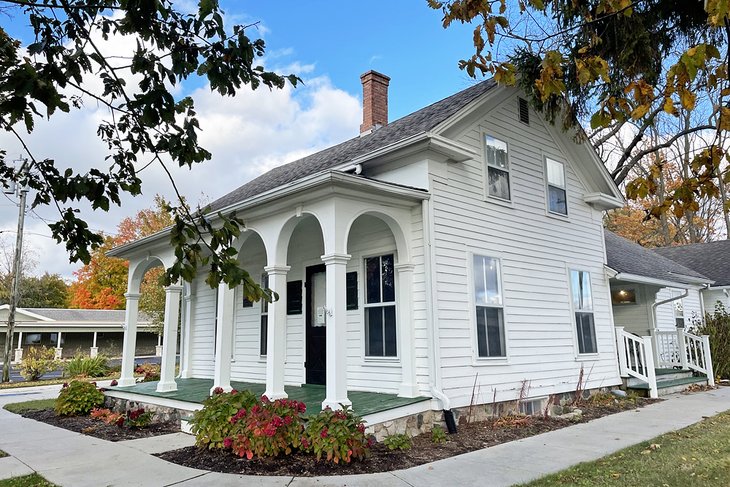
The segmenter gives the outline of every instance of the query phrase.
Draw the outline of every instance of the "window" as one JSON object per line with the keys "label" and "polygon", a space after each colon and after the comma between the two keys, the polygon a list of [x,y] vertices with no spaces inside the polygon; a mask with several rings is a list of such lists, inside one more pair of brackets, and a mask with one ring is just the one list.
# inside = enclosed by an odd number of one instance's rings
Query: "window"
{"label": "window", "polygon": [[[261,299],[260,334],[260,356],[267,356],[267,344],[268,322],[268,308],[269,302],[265,299]],[[261,287],[265,289],[269,287],[269,282],[268,275],[264,273],[261,278]]]}
{"label": "window", "polygon": [[611,289],[611,296],[612,304],[617,305],[637,304],[637,300],[636,289],[630,288],[621,288],[619,289]]}
{"label": "window", "polygon": [[298,315],[302,314],[303,302],[302,283],[301,279],[296,281],[287,282],[287,315]]}
{"label": "window", "polygon": [[549,212],[563,215],[567,215],[567,198],[564,167],[564,164],[546,157],[547,178],[548,196],[548,208]]}
{"label": "window", "polygon": [[[679,298],[673,302],[674,306],[674,311],[675,323],[676,327],[681,327],[682,329],[685,325],[685,322],[683,310],[683,299]],[[672,294],[676,297],[681,296],[681,293],[676,293],[676,292]]]}
{"label": "window", "polygon": [[479,357],[506,357],[504,326],[503,301],[500,279],[501,277],[500,260],[493,258],[475,255],[473,260],[474,270],[477,338],[477,351]]}
{"label": "window", "polygon": [[506,142],[500,140],[489,136],[485,136],[485,147],[487,167],[487,184],[488,196],[510,201],[510,196],[509,169],[507,153],[507,146]]}
{"label": "window", "polygon": [[358,310],[358,287],[357,272],[348,272],[346,275],[346,310]]}
{"label": "window", "polygon": [[571,289],[573,309],[575,316],[575,322],[577,330],[578,346],[580,354],[593,353],[597,353],[597,348],[594,321],[594,316],[592,306],[592,294],[590,276],[589,272],[572,270],[570,271],[571,281]]}
{"label": "window", "polygon": [[384,256],[365,258],[366,280],[365,327],[365,355],[371,357],[397,357],[396,333],[395,283],[394,278],[394,258],[392,253]]}

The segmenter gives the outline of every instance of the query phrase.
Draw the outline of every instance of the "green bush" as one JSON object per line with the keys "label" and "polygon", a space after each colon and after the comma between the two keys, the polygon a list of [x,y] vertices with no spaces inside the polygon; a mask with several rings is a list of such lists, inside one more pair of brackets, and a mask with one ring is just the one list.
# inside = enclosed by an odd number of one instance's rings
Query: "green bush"
{"label": "green bush", "polygon": [[432,427],[431,433],[431,439],[433,443],[438,444],[445,443],[447,440],[447,436],[445,431],[442,426],[437,424]]}
{"label": "green bush", "polygon": [[400,451],[409,450],[412,448],[412,444],[411,437],[406,434],[394,434],[388,436],[384,438],[383,442],[388,449],[392,451],[395,450],[402,450]]}
{"label": "green bush", "polygon": [[230,419],[242,409],[249,409],[258,402],[257,397],[249,391],[236,392],[235,390],[224,394],[221,389],[203,402],[203,408],[194,412],[190,423],[192,431],[196,438],[196,446],[211,449],[219,449],[224,448],[224,440],[229,437],[233,426]]}
{"label": "green bush", "polygon": [[250,408],[243,408],[230,419],[233,426],[229,437],[225,438],[224,447],[230,447],[234,453],[240,457],[253,458],[276,457],[282,454],[288,455],[300,446],[304,429],[300,415],[306,411],[304,403],[287,399],[270,401],[263,395],[261,401]]}
{"label": "green bush", "polygon": [[36,381],[41,378],[44,374],[54,370],[58,367],[58,363],[55,359],[55,350],[43,346],[39,347],[31,347],[25,353],[20,365],[20,374],[28,381]]}
{"label": "green bush", "polygon": [[74,378],[81,377],[91,377],[89,378],[103,377],[107,375],[109,371],[107,364],[108,358],[102,355],[98,355],[97,357],[90,357],[79,354],[77,354],[65,364],[64,371],[66,376]]}
{"label": "green bush", "polygon": [[55,410],[57,415],[62,416],[73,416],[89,414],[92,409],[98,407],[104,403],[104,394],[96,388],[96,384],[82,381],[73,381],[69,384],[64,384],[55,403]]}
{"label": "green bush", "polygon": [[335,463],[349,463],[352,459],[359,460],[366,458],[369,454],[373,442],[373,438],[367,438],[365,434],[365,428],[361,418],[348,408],[335,411],[327,408],[308,420],[302,442],[302,448],[315,454],[318,460],[324,459]]}
{"label": "green bush", "polygon": [[698,335],[709,335],[710,339],[710,347],[715,377],[716,379],[723,378],[730,378],[730,314],[721,303],[718,302],[713,313],[706,313],[704,321],[696,320],[691,325],[690,331]]}

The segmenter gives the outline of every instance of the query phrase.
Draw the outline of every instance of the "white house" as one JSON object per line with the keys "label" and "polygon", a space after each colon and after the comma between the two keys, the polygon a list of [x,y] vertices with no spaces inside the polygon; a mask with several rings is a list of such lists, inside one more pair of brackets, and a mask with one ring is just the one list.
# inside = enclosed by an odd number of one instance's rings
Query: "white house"
{"label": "white house", "polygon": [[[175,401],[176,391],[193,384],[230,389],[232,381],[260,389],[273,399],[321,387],[321,406],[341,407],[370,392],[408,400],[406,405],[372,413],[371,422],[422,412],[515,400],[521,392],[534,401],[574,391],[581,377],[587,390],[621,384],[606,262],[601,212],[623,205],[623,198],[589,144],[576,143],[576,134],[552,126],[531,110],[519,90],[484,81],[393,122],[387,120],[388,77],[372,71],[363,75],[364,115],[359,136],[266,173],[212,203],[210,213],[235,211],[247,224],[239,243],[241,264],[281,297],[272,304],[247,302],[239,289],[210,289],[204,282],[204,270],[192,283],[168,287],[162,377],[155,390],[135,388],[130,356],[125,352],[120,387],[108,394],[130,398],[137,392]],[[171,266],[174,258],[166,231],[114,249],[110,254],[130,260],[125,346],[133,349],[139,287],[144,272],[155,265]],[[178,313],[182,311],[180,375],[175,378],[173,354]]]}

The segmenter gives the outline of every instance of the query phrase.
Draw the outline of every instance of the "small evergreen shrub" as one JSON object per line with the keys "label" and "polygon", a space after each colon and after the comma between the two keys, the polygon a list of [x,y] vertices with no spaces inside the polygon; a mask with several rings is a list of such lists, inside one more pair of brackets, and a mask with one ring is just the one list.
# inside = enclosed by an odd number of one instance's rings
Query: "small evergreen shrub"
{"label": "small evergreen shrub", "polygon": [[55,404],[55,410],[57,415],[64,416],[73,416],[89,414],[91,410],[102,405],[104,401],[104,394],[98,390],[95,384],[82,381],[73,381],[69,384],[65,384],[61,390]]}
{"label": "small evergreen shrub", "polygon": [[249,409],[257,403],[257,397],[249,391],[233,391],[226,393],[214,391],[214,394],[203,402],[203,408],[194,412],[190,423],[192,431],[196,438],[196,445],[201,448],[216,449],[224,448],[224,440],[229,437],[233,426],[231,418],[242,409]]}
{"label": "small evergreen shrub", "polygon": [[300,446],[304,429],[300,415],[307,409],[303,403],[287,399],[269,401],[266,396],[262,396],[261,402],[254,405],[249,409],[243,408],[234,415],[230,421],[233,426],[230,436],[224,440],[224,446],[231,448],[234,453],[240,457],[252,458],[275,457],[283,453],[287,455]]}
{"label": "small evergreen shrub", "polygon": [[65,364],[65,375],[72,378],[87,377],[93,378],[106,376],[109,371],[107,364],[108,358],[102,355],[98,355],[97,357],[89,357],[79,354],[77,354]]}
{"label": "small evergreen shrub", "polygon": [[140,382],[160,381],[160,365],[147,363],[140,365],[135,369],[135,373],[143,375]]}
{"label": "small evergreen shrub", "polygon": [[54,370],[58,367],[58,361],[55,360],[55,350],[44,346],[39,347],[32,347],[27,350],[20,364],[20,374],[28,381],[37,381],[45,374]]}
{"label": "small evergreen shrub", "polygon": [[344,409],[335,411],[327,408],[308,420],[301,448],[312,453],[319,459],[338,463],[342,462],[347,463],[354,459],[359,460],[366,458],[370,452],[370,448],[375,441],[371,438],[367,438],[365,434],[365,427],[361,418],[350,409],[346,407]]}
{"label": "small evergreen shrub", "polygon": [[412,442],[411,437],[406,434],[394,434],[388,436],[384,438],[383,442],[388,449],[392,451],[397,450],[403,451],[412,449]]}
{"label": "small evergreen shrub", "polygon": [[435,424],[431,431],[431,439],[433,443],[438,444],[445,443],[447,440],[447,436],[445,431],[441,425]]}
{"label": "small evergreen shrub", "polygon": [[704,322],[701,320],[694,320],[690,328],[689,332],[699,335],[709,335],[710,339],[710,349],[714,372],[716,380],[722,378],[730,378],[730,314],[722,304],[718,302],[713,313],[705,313]]}

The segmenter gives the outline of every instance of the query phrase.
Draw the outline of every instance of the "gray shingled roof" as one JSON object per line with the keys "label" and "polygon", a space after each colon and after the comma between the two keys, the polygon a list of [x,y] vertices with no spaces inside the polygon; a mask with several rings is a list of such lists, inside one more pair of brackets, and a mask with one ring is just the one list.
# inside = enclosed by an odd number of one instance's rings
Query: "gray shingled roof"
{"label": "gray shingled roof", "polygon": [[278,187],[316,173],[330,169],[381,148],[412,136],[431,130],[474,100],[497,85],[490,79],[477,84],[395,121],[365,136],[359,136],[298,160],[273,169],[213,202],[210,206],[210,211],[216,211]]}
{"label": "gray shingled roof", "polygon": [[699,279],[712,280],[699,273],[642,246],[617,235],[609,230],[605,230],[605,237],[607,260],[608,266],[620,273],[632,274],[654,279],[679,283],[690,283]]}
{"label": "gray shingled roof", "polygon": [[[119,323],[123,323],[125,319],[125,310],[107,310],[85,309],[70,309],[48,308],[22,308],[21,311],[24,310],[49,318],[55,321],[85,323],[102,323],[106,322]],[[143,313],[140,313],[139,322],[144,322],[149,320]]]}
{"label": "gray shingled roof", "polygon": [[713,286],[730,286],[730,240],[719,241],[681,246],[659,248],[653,249],[659,254],[708,277],[714,281]]}

